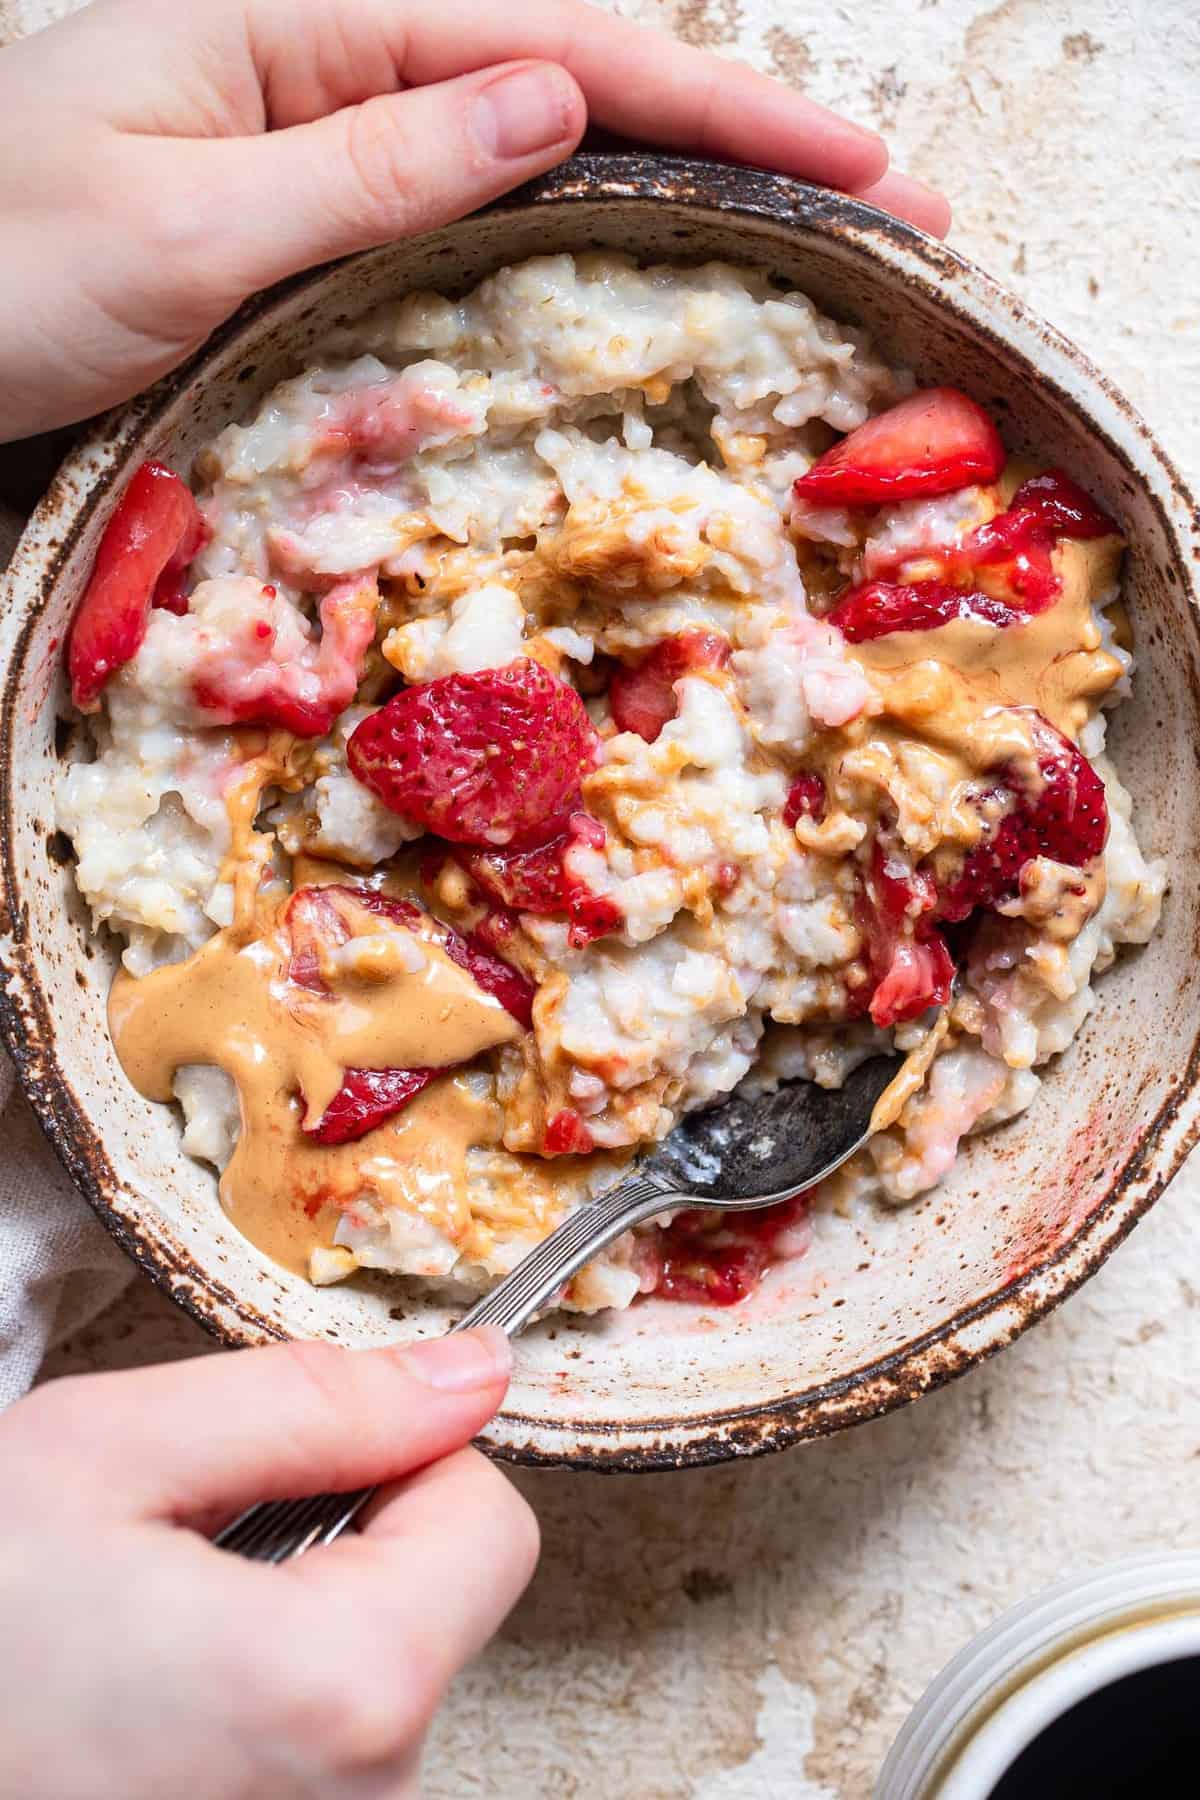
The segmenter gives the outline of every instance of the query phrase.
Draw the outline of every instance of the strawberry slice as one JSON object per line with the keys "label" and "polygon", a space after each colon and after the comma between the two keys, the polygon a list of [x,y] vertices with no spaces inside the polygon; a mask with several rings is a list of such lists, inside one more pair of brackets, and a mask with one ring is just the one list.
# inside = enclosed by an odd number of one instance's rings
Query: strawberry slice
{"label": "strawberry slice", "polygon": [[395,1115],[439,1076],[449,1072],[444,1068],[421,1068],[417,1069],[352,1069],[346,1070],[341,1087],[314,1126],[304,1128],[307,1136],[320,1145],[337,1145],[357,1140]]}
{"label": "strawberry slice", "polygon": [[710,1247],[700,1238],[672,1237],[666,1233],[655,1293],[661,1298],[676,1302],[725,1307],[737,1304],[749,1296],[759,1284],[770,1260],[768,1247],[761,1242],[740,1242],[724,1247]]}
{"label": "strawberry slice", "polygon": [[1052,469],[1031,478],[1016,490],[1009,508],[970,533],[950,559],[950,568],[970,573],[982,567],[1003,567],[1011,590],[1020,595],[1028,612],[1043,611],[1061,592],[1061,581],[1053,566],[1052,554],[1061,537],[1084,541],[1118,534],[1118,526],[1062,470]]}
{"label": "strawberry slice", "polygon": [[1033,518],[1058,535],[1076,540],[1092,540],[1119,533],[1119,527],[1077,483],[1061,469],[1051,468],[1026,480],[1015,492],[1009,510]]}
{"label": "strawberry slice", "polygon": [[995,426],[981,407],[957,388],[941,387],[916,392],[886,411],[871,418],[832,447],[793,486],[797,500],[823,506],[875,506],[915,497],[944,495],[972,483],[994,482],[1004,467],[1005,453]]}
{"label": "strawberry slice", "polygon": [[987,837],[966,854],[960,873],[939,895],[935,914],[947,923],[962,920],[978,907],[991,907],[1018,894],[1022,868],[1039,855],[1072,867],[1082,867],[1102,853],[1107,838],[1108,818],[1104,781],[1079,750],[1042,715],[1034,713],[1033,717],[1038,773],[1033,786],[1017,767],[1008,764],[997,771],[999,783],[985,797],[992,811],[1009,804]]}
{"label": "strawberry slice", "polygon": [[732,650],[728,639],[720,634],[696,630],[663,639],[635,665],[617,669],[609,689],[610,708],[618,730],[634,732],[648,742],[655,742],[665,724],[679,714],[675,684],[686,675],[702,669],[716,670],[726,666]]}
{"label": "strawberry slice", "polygon": [[581,777],[594,758],[597,737],[578,694],[531,659],[520,659],[500,669],[443,677],[403,691],[360,724],[348,742],[350,771],[388,807],[452,842],[487,847],[534,848],[558,836],[579,799]]}
{"label": "strawberry slice", "polygon": [[435,936],[447,956],[473,978],[479,987],[496,998],[525,1030],[532,1024],[532,1005],[536,990],[525,975],[493,952],[486,940],[476,932],[464,934],[424,913],[414,903],[372,890],[341,889],[367,910],[409,929],[419,928]]}
{"label": "strawberry slice", "polygon": [[93,710],[110,676],[134,657],[144,638],[152,605],[178,613],[188,610],[182,573],[207,540],[209,530],[186,483],[164,465],[151,461],[142,464],[130,481],[103,534],[85,592],[73,625],[67,654],[73,701],[83,711]]}
{"label": "strawberry slice", "polygon": [[493,851],[464,847],[457,849],[454,858],[469,875],[486,898],[500,906],[541,916],[564,912],[567,906],[562,856],[570,840],[565,833],[548,843],[531,850]]}
{"label": "strawberry slice", "polygon": [[930,1007],[948,1000],[955,967],[945,943],[927,916],[937,904],[937,891],[931,876],[910,866],[876,839],[859,898],[858,917],[873,986],[868,1008],[872,1022],[884,1028],[916,1018]]}
{"label": "strawberry slice", "polygon": [[872,580],[845,592],[827,617],[828,623],[836,626],[850,643],[861,643],[899,632],[936,629],[956,619],[974,619],[1002,628],[1024,623],[1028,615],[989,595],[931,580],[902,585]]}
{"label": "strawberry slice", "polygon": [[549,1157],[564,1154],[585,1154],[594,1149],[594,1138],[584,1120],[574,1110],[565,1109],[557,1112],[547,1122],[543,1143],[543,1154]]}
{"label": "strawberry slice", "polygon": [[823,817],[826,803],[826,789],[822,777],[814,772],[802,771],[794,780],[786,797],[783,813],[784,825],[794,827],[800,817],[809,817],[819,820]]}
{"label": "strawberry slice", "polygon": [[944,1004],[949,995],[954,976],[954,964],[944,940],[932,927],[922,926],[910,937],[899,938],[894,942],[888,967],[879,979],[869,1005],[869,1012],[873,1022],[881,1027],[891,1026],[917,1018],[932,1006]]}
{"label": "strawberry slice", "polygon": [[475,979],[476,983],[499,1001],[524,1030],[532,1028],[532,1012],[536,989],[524,974],[493,952],[485,934],[475,931],[463,935],[448,928],[444,947],[447,955]]}
{"label": "strawberry slice", "polygon": [[[413,902],[369,889],[334,884],[299,888],[290,898],[284,915],[291,948],[287,979],[311,992],[327,991],[320,972],[321,951],[338,947],[363,932],[361,912],[383,919],[397,928],[425,933],[440,943],[447,956],[504,1006],[525,1030],[531,1028],[534,988],[527,978],[497,955],[473,933],[464,935],[434,919]],[[355,1141],[397,1113],[448,1067],[406,1069],[347,1069],[338,1092],[315,1124],[303,1127],[307,1136],[324,1145]]]}
{"label": "strawberry slice", "polygon": [[362,935],[368,928],[362,916],[363,912],[385,919],[399,929],[419,933],[424,930],[439,941],[444,928],[413,902],[369,889],[336,884],[302,886],[290,896],[283,915],[290,946],[287,980],[313,993],[328,992],[321,970],[322,955]]}
{"label": "strawberry slice", "polygon": [[809,1195],[801,1194],[785,1202],[743,1215],[726,1215],[715,1222],[713,1213],[690,1209],[680,1212],[658,1235],[658,1267],[654,1291],[660,1298],[683,1303],[729,1306],[741,1302],[756,1288],[776,1251],[777,1242],[786,1233],[798,1233],[809,1214]]}
{"label": "strawberry slice", "polygon": [[612,898],[594,893],[571,867],[568,852],[581,842],[601,850],[607,838],[602,824],[585,813],[574,813],[569,820],[566,832],[546,845],[527,851],[490,851],[460,848],[454,855],[488,900],[503,908],[543,916],[565,913],[570,921],[569,943],[575,949],[624,927],[624,913]]}
{"label": "strawberry slice", "polygon": [[480,948],[506,961],[503,953],[508,949],[514,935],[519,928],[519,919],[516,913],[507,908],[499,907],[488,911],[479,921],[470,934],[473,942]]}

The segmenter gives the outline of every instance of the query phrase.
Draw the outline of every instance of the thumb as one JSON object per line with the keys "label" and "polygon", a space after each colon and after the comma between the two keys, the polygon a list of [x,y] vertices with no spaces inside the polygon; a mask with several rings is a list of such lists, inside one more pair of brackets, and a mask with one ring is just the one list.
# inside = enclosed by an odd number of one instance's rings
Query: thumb
{"label": "thumb", "polygon": [[512,1367],[508,1341],[496,1327],[485,1327],[407,1347],[352,1351],[313,1341],[205,1357],[129,1372],[69,1378],[39,1388],[0,1420],[0,1458],[22,1504],[40,1512],[86,1505],[91,1516],[158,1518],[196,1524],[235,1513],[252,1502],[393,1481],[464,1446],[498,1408]]}
{"label": "thumb", "polygon": [[570,73],[553,63],[525,61],[495,66],[440,83],[372,98],[319,120],[247,139],[222,139],[187,146],[196,188],[221,210],[209,243],[220,264],[215,273],[238,301],[249,291],[331,258],[429,230],[460,217],[559,162],[575,148],[586,125],[586,101]]}

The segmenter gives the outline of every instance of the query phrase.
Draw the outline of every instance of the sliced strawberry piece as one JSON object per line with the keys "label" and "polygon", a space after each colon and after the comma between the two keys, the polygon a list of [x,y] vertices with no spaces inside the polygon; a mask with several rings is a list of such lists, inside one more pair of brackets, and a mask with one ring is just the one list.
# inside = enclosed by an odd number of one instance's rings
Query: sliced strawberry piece
{"label": "sliced strawberry piece", "polygon": [[986,838],[966,855],[960,873],[939,895],[936,916],[950,923],[964,919],[976,908],[993,906],[1018,894],[1021,871],[1026,863],[1040,856],[1078,868],[1102,854],[1107,837],[1108,817],[1104,782],[1077,747],[1040,714],[1033,714],[1038,776],[1032,787],[1018,767],[1009,764],[998,770],[999,784],[986,795],[991,811],[1010,803]]}
{"label": "sliced strawberry piece", "polygon": [[[1029,821],[1020,812],[1013,810],[1003,816],[986,839],[966,854],[960,873],[942,890],[937,909],[939,917],[950,924],[965,919],[976,909],[992,907],[1001,900],[1016,893],[1021,869],[1034,852],[1030,847]],[[1015,797],[1009,789],[994,788],[980,798],[990,809],[1015,805]]]}
{"label": "sliced strawberry piece", "polygon": [[600,850],[605,844],[605,832],[600,822],[583,813],[572,814],[565,832],[548,844],[528,851],[487,851],[467,848],[456,852],[457,859],[486,897],[503,907],[542,916],[565,913],[570,921],[569,941],[575,949],[623,927],[625,917],[617,904],[606,896],[594,894],[571,868],[568,853],[580,841]]}
{"label": "sliced strawberry piece", "polygon": [[377,915],[389,918],[408,929],[421,928],[435,936],[448,957],[472,977],[479,987],[496,998],[525,1030],[532,1024],[532,1005],[536,990],[526,976],[494,953],[486,939],[477,932],[463,934],[422,912],[414,903],[372,890],[345,889],[358,903]]}
{"label": "sliced strawberry piece", "polygon": [[457,851],[455,858],[471,877],[486,898],[504,907],[537,915],[550,915],[567,910],[562,852],[569,840],[565,834],[533,850],[490,851],[465,847]]}
{"label": "sliced strawberry piece", "polygon": [[290,945],[290,955],[287,974],[289,981],[313,993],[323,993],[328,990],[320,969],[322,952],[345,945],[351,935],[351,926],[337,900],[337,890],[331,886],[314,886],[298,888],[288,899],[284,912],[284,921]]}
{"label": "sliced strawberry piece", "polygon": [[612,897],[594,892],[577,869],[576,860],[570,852],[581,844],[597,851],[603,850],[608,836],[602,823],[582,811],[572,815],[568,823],[567,840],[563,854],[564,890],[567,913],[570,921],[569,942],[572,948],[583,948],[589,943],[623,928],[625,923],[624,911]]}
{"label": "sliced strawberry piece", "polygon": [[183,577],[191,563],[212,537],[211,529],[192,499],[193,516],[176,550],[169,558],[154,587],[152,606],[182,617],[189,607],[189,594]]}
{"label": "sliced strawberry piece", "polygon": [[664,725],[678,714],[675,684],[686,675],[700,670],[716,670],[725,666],[731,654],[730,641],[719,633],[692,630],[662,640],[635,665],[619,667],[608,689],[612,716],[619,730],[634,732],[650,743],[656,741]]}
{"label": "sliced strawberry piece", "polygon": [[1047,720],[1037,716],[1038,765],[1043,787],[1034,799],[1034,828],[1039,855],[1075,867],[1082,866],[1102,853],[1109,833],[1106,794],[1103,780],[1079,749]]}
{"label": "sliced strawberry piece", "polygon": [[524,974],[493,952],[486,936],[476,931],[463,935],[449,929],[444,947],[448,956],[474,978],[478,985],[497,999],[525,1031],[532,1027],[532,1011],[536,988]]}
{"label": "sliced strawberry piece", "polygon": [[1009,586],[1023,599],[1027,612],[1041,611],[1051,604],[1061,590],[1061,582],[1053,566],[1052,553],[1061,538],[1087,540],[1118,534],[1118,527],[1064,472],[1052,469],[1025,482],[1015,493],[1009,508],[970,533],[950,562],[952,568],[970,572],[983,567],[1004,567]]}
{"label": "sliced strawberry piece", "polygon": [[674,1240],[665,1248],[655,1293],[664,1299],[678,1302],[725,1307],[740,1303],[758,1286],[769,1261],[769,1251],[763,1243],[748,1242],[710,1249],[694,1240]]}
{"label": "sliced strawberry piece", "polygon": [[597,737],[578,694],[531,659],[520,659],[503,668],[441,678],[403,691],[360,724],[347,745],[350,771],[388,807],[452,842],[488,847],[533,848],[558,836],[579,799],[581,777],[594,758]]}
{"label": "sliced strawberry piece", "polygon": [[557,1111],[547,1122],[543,1143],[543,1154],[549,1157],[564,1154],[585,1154],[594,1149],[594,1139],[590,1130],[578,1113],[570,1109]]}
{"label": "sliced strawberry piece", "polygon": [[822,777],[814,772],[802,771],[794,780],[787,795],[783,811],[783,820],[786,827],[794,827],[800,817],[810,817],[818,821],[823,817],[826,803],[826,789]]}
{"label": "sliced strawberry piece", "polygon": [[571,948],[580,949],[601,938],[623,929],[625,924],[625,914],[611,897],[593,894],[584,884],[568,879],[567,898],[567,909],[570,922],[568,941]]}
{"label": "sliced strawberry piece", "polygon": [[893,852],[887,851],[877,838],[873,847],[871,865],[868,877],[868,889],[878,914],[889,928],[899,928],[932,910],[936,903],[936,887],[932,877],[925,871],[913,868],[908,862]]}
{"label": "sliced strawberry piece", "polygon": [[[405,929],[429,935],[439,942],[449,958],[473,977],[478,986],[495,997],[525,1030],[531,1028],[534,988],[527,978],[497,955],[473,933],[465,936],[436,920],[411,901],[370,889],[333,884],[300,888],[289,899],[284,916],[291,943],[288,979],[311,992],[327,991],[320,971],[321,951],[339,947],[361,932],[361,911]],[[330,1144],[354,1141],[398,1111],[447,1068],[391,1069],[347,1069],[340,1089],[314,1126],[303,1128],[317,1142]]]}
{"label": "sliced strawberry piece", "polygon": [[477,944],[490,953],[501,956],[508,947],[513,936],[519,928],[519,919],[516,913],[506,908],[494,908],[489,910],[473,929],[472,936]]}
{"label": "sliced strawberry piece", "polygon": [[725,1215],[714,1225],[714,1213],[690,1209],[681,1212],[658,1235],[655,1292],[663,1299],[688,1303],[726,1306],[736,1304],[752,1293],[775,1254],[777,1244],[785,1233],[797,1234],[809,1214],[809,1193],[802,1193],[787,1201],[745,1214]]}
{"label": "sliced strawberry piece", "polygon": [[1030,478],[1016,490],[1009,511],[1033,516],[1059,536],[1075,540],[1091,540],[1119,534],[1119,527],[1073,479],[1060,469],[1052,468]]}
{"label": "sliced strawberry piece", "polygon": [[135,655],[143,640],[153,604],[178,613],[188,609],[182,585],[183,571],[208,539],[208,528],[187,485],[173,472],[157,462],[145,462],[133,476],[103,534],[85,593],[73,624],[68,651],[68,666],[74,702],[82,711],[93,710],[109,677]]}
{"label": "sliced strawberry piece", "polygon": [[[332,588],[320,602],[321,636],[294,641],[294,622],[281,612],[286,605],[270,585],[260,589],[261,611],[247,613],[236,636],[196,661],[193,685],[195,705],[212,715],[212,723],[248,723],[280,727],[302,737],[325,736],[355,695],[363,661],[374,639],[378,591],[374,577],[355,577]],[[281,628],[290,634],[285,646],[279,642]]]}
{"label": "sliced strawberry piece", "polygon": [[948,1000],[955,968],[945,943],[927,916],[937,904],[937,891],[931,875],[910,866],[875,840],[859,901],[858,916],[873,986],[868,1008],[872,1021],[883,1028],[907,1021]]}
{"label": "sliced strawberry piece", "polygon": [[449,1072],[444,1068],[414,1069],[346,1069],[341,1087],[314,1126],[304,1128],[307,1136],[321,1145],[335,1145],[357,1140],[396,1114],[438,1077]]}
{"label": "sliced strawberry piece", "polygon": [[975,619],[1003,628],[1024,623],[1028,615],[991,596],[931,580],[903,586],[875,580],[855,587],[843,594],[826,618],[852,643],[861,643],[899,632],[936,629],[956,619]]}
{"label": "sliced strawberry piece", "polygon": [[[343,946],[355,933],[355,906],[388,918],[407,930],[421,925],[424,916],[418,906],[369,891],[332,885],[301,888],[290,897],[285,914],[291,945],[287,979],[311,992],[324,993],[327,987],[320,973],[320,951]],[[440,1074],[448,1072],[442,1068],[398,1069],[350,1069],[345,1071],[341,1087],[315,1124],[302,1126],[307,1136],[323,1146],[355,1141],[397,1113]]]}
{"label": "sliced strawberry piece", "polygon": [[944,1004],[949,996],[954,976],[954,964],[944,940],[931,926],[921,926],[913,936],[895,942],[890,963],[875,989],[869,1005],[870,1018],[880,1027],[888,1027],[917,1018],[932,1006]]}
{"label": "sliced strawberry piece", "polygon": [[1005,453],[995,425],[977,403],[953,387],[919,390],[886,411],[871,418],[832,447],[793,485],[796,499],[818,505],[872,507],[910,498],[946,494],[973,483],[994,482],[1004,467]]}
{"label": "sliced strawberry piece", "polygon": [[298,888],[290,897],[283,914],[291,949],[287,979],[311,992],[324,993],[328,989],[321,972],[322,953],[344,946],[354,935],[363,935],[362,911],[388,920],[399,928],[412,932],[426,931],[438,940],[446,929],[413,902],[369,889],[331,883]]}

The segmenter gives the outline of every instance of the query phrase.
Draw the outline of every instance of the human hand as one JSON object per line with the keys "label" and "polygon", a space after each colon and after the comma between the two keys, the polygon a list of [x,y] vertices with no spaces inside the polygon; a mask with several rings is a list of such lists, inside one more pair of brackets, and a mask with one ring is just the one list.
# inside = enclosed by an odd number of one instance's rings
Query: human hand
{"label": "human hand", "polygon": [[940,195],[888,169],[883,141],[765,77],[619,19],[579,0],[527,0],[506,8],[487,0],[199,0],[167,7],[150,0],[96,0],[81,13],[0,53],[0,206],[8,281],[0,300],[0,441],[80,418],[127,397],[182,360],[251,292],[304,267],[451,221],[565,158],[591,121],[632,138],[762,164],[862,195],[936,233],[946,229],[949,211]]}
{"label": "human hand", "polygon": [[[422,1738],[450,1679],[489,1639],[530,1578],[538,1551],[535,1519],[506,1478],[467,1443],[500,1404],[508,1379],[508,1342],[492,1327],[404,1349],[351,1352],[320,1344],[292,1344],[132,1372],[67,1379],[40,1388],[0,1418],[0,1642],[4,1643],[5,1726],[0,1735],[0,1796],[7,1800],[269,1800],[400,1800],[415,1793]],[[280,1568],[240,1561],[201,1537],[256,1499],[390,1482],[358,1531]]]}

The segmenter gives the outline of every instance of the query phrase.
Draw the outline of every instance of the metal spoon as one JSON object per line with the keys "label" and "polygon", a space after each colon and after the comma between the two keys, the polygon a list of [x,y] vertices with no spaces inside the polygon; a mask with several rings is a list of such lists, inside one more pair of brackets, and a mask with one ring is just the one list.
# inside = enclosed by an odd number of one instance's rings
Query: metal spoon
{"label": "metal spoon", "polygon": [[[789,1199],[836,1170],[866,1139],[875,1105],[904,1062],[898,1053],[869,1059],[850,1073],[841,1089],[823,1089],[807,1081],[793,1081],[754,1099],[735,1097],[713,1109],[687,1116],[623,1182],[573,1211],[517,1267],[458,1321],[453,1331],[493,1322],[511,1335],[518,1333],[582,1266],[622,1233],[658,1215],[682,1207],[741,1211]],[[369,1489],[252,1506],[214,1538],[216,1545],[259,1561],[281,1562],[316,1545],[333,1542],[377,1490]]]}

